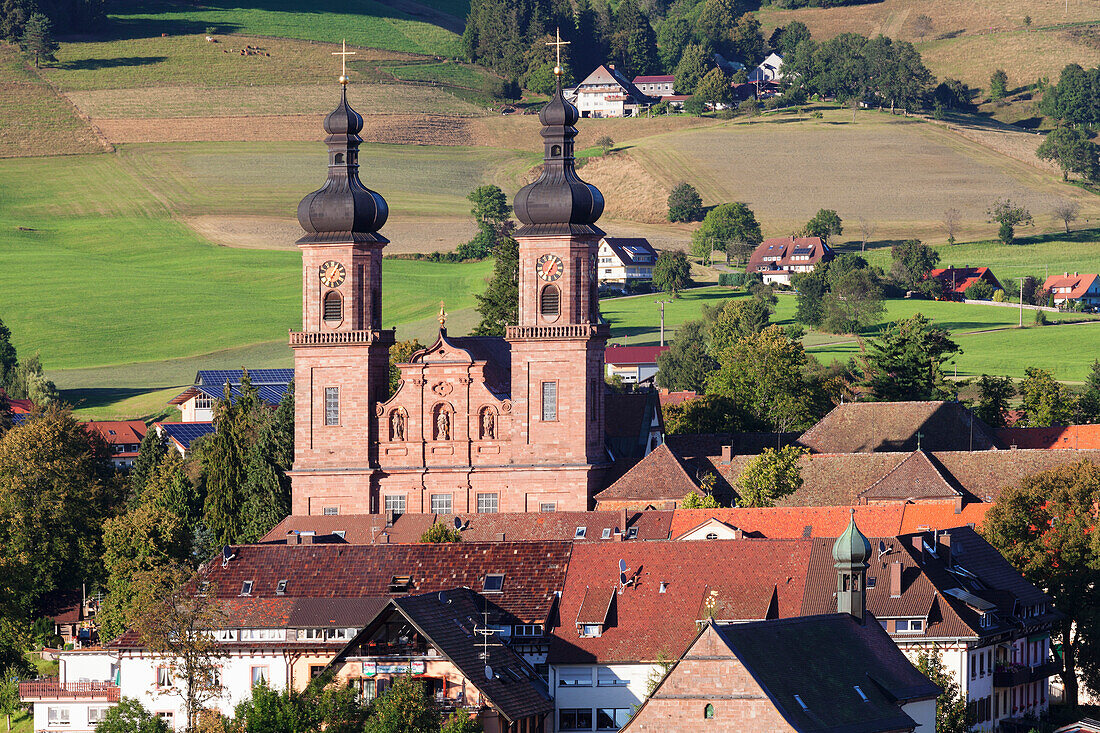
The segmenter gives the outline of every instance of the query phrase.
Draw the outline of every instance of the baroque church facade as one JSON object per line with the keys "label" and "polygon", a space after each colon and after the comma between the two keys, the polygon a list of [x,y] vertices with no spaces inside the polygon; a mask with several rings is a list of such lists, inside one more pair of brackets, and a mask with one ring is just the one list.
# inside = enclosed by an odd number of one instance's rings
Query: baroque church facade
{"label": "baroque church facade", "polygon": [[295,459],[292,474],[292,514],[426,513],[574,511],[588,510],[612,463],[605,442],[604,348],[609,334],[598,313],[597,251],[602,232],[595,224],[604,209],[601,192],[578,177],[573,158],[578,110],[558,91],[539,114],[546,157],[540,178],[517,192],[513,207],[519,222],[518,323],[508,326],[505,338],[448,335],[442,310],[437,341],[400,366],[400,385],[389,395],[389,350],[395,341],[394,330],[382,328],[382,252],[388,240],[379,233],[389,214],[384,198],[360,182],[358,157],[363,118],[348,105],[345,86],[340,105],[324,121],[329,160],[327,182],[299,203],[303,289],[303,330],[289,334],[295,362]]}

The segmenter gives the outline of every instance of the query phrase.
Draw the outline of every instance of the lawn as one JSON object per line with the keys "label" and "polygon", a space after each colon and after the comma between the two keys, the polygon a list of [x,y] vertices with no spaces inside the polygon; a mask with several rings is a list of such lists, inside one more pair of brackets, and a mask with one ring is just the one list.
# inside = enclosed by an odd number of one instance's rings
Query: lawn
{"label": "lawn", "polygon": [[[1018,311],[1011,308],[932,301],[890,300],[883,323],[909,317],[919,311],[950,332],[964,352],[957,360],[959,377],[987,373],[1022,377],[1027,366],[1035,366],[1050,370],[1060,379],[1082,382],[1092,362],[1100,354],[1100,320],[1084,324],[1056,324],[1060,320],[1080,318],[1075,314],[1047,313],[1053,325],[1016,329]],[[659,312],[656,301],[666,296],[650,295],[638,297],[601,300],[601,312],[611,326],[612,336],[610,343],[637,345],[659,343]],[[703,305],[715,305],[731,297],[744,297],[744,293],[716,287],[688,290],[666,307],[666,344],[682,322],[699,317]],[[809,331],[803,339],[808,351],[824,361],[849,358],[859,353],[858,343],[855,338]],[[792,294],[781,294],[772,322],[784,325],[794,322],[795,300]],[[1025,311],[1025,326],[1033,324],[1034,313]],[[1070,340],[1076,348],[1068,353],[1065,345]],[[869,330],[868,336],[877,333],[882,323]]]}
{"label": "lawn", "polygon": [[383,67],[397,78],[403,80],[424,81],[479,90],[483,89],[488,81],[494,78],[491,74],[478,66],[448,61],[444,62],[427,64],[413,64],[389,66]]}
{"label": "lawn", "polygon": [[345,38],[350,44],[388,50],[456,57],[462,54],[461,38],[455,33],[416,19],[400,11],[371,0],[352,0],[348,2],[317,0],[306,5],[292,0],[262,0],[247,7],[230,0],[210,0],[199,7],[171,2],[159,3],[133,2],[114,8],[110,16],[110,31],[123,38],[204,33],[207,28],[214,27],[218,33],[236,33],[337,43]]}
{"label": "lawn", "polygon": [[16,47],[0,42],[0,158],[24,155],[66,154],[102,151],[103,147],[90,127],[79,117],[71,104],[57,94],[29,69]]}

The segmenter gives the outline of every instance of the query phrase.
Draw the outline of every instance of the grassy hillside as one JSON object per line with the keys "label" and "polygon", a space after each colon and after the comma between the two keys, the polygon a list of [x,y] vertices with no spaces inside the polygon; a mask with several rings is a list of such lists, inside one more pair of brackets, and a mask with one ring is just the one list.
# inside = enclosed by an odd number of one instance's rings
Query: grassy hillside
{"label": "grassy hillside", "polygon": [[[1059,321],[1079,319],[1077,315],[1047,314],[1053,325],[1017,329],[1018,311],[1011,308],[932,301],[893,300],[887,302],[887,312],[881,323],[869,330],[866,335],[874,336],[884,323],[922,313],[950,332],[964,352],[956,359],[959,377],[987,373],[1022,377],[1026,367],[1034,366],[1050,370],[1057,378],[1069,381],[1083,381],[1093,360],[1100,354],[1100,320],[1072,324]],[[659,311],[655,302],[660,296],[654,295],[601,301],[601,312],[611,325],[613,342],[634,345],[659,343]],[[666,343],[685,320],[698,318],[703,304],[715,305],[729,298],[746,297],[742,292],[716,287],[688,290],[683,297],[666,306]],[[809,331],[803,339],[807,350],[826,362],[858,356],[860,346],[855,338]],[[783,325],[794,323],[795,299],[791,294],[782,294],[772,321]],[[1034,313],[1025,311],[1025,327],[1033,323]],[[1065,348],[1066,341],[1072,341],[1076,347],[1070,354]]]}

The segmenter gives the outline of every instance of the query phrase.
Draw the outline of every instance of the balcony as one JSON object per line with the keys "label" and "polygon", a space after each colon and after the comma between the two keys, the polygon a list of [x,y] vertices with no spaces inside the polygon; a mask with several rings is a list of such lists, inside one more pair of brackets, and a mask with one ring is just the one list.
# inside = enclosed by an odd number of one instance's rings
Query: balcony
{"label": "balcony", "polygon": [[90,700],[110,702],[118,702],[120,698],[120,688],[115,684],[108,682],[88,682],[60,683],[57,678],[53,678],[19,683],[19,698],[25,702],[56,700]]}
{"label": "balcony", "polygon": [[588,338],[598,336],[607,336],[608,326],[604,324],[571,324],[556,326],[507,326],[506,331],[506,340],[557,338]]}
{"label": "balcony", "polygon": [[304,332],[289,331],[289,342],[290,346],[338,345],[370,343],[376,341],[383,341],[385,336],[393,337],[393,331],[355,330],[353,331]]}
{"label": "balcony", "polygon": [[1058,661],[1049,661],[1047,662],[1030,668],[1031,672],[1029,681],[1033,682],[1045,680],[1050,677],[1061,673],[1063,669],[1062,663]]}
{"label": "balcony", "polygon": [[1018,665],[1008,664],[999,666],[995,669],[993,677],[993,686],[996,688],[1008,688],[1027,683],[1031,681],[1031,668],[1025,665]]}

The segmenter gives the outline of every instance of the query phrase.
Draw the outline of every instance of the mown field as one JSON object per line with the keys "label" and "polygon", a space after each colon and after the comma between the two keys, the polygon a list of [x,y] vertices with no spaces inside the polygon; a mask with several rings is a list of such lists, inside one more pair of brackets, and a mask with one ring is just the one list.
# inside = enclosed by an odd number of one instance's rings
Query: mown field
{"label": "mown field", "polygon": [[[908,300],[889,300],[883,322],[868,330],[865,336],[874,336],[884,323],[922,313],[950,332],[964,352],[954,362],[959,377],[974,376],[984,373],[1022,377],[1027,367],[1034,366],[1050,370],[1057,378],[1071,382],[1082,382],[1094,359],[1100,358],[1100,319],[1082,323],[1059,323],[1082,318],[1074,314],[1047,313],[1051,325],[1033,328],[1034,313],[1025,310],[1024,329],[1017,329],[1018,311],[1012,308],[944,302]],[[611,342],[626,345],[656,344],[659,340],[659,312],[656,300],[664,296],[654,295],[601,301],[601,312],[611,325],[613,337]],[[687,291],[666,307],[666,344],[674,336],[676,328],[686,320],[698,318],[704,304],[715,306],[730,298],[745,297],[744,293],[720,287],[705,287]],[[823,361],[844,360],[859,355],[859,343],[854,337],[809,331],[803,338],[807,351]],[[782,325],[794,323],[795,299],[792,294],[781,294],[772,321]],[[1074,345],[1072,352],[1066,349],[1065,344],[1071,341]]]}
{"label": "mown field", "polygon": [[[881,33],[894,38],[914,41],[926,64],[936,76],[958,78],[973,86],[988,90],[990,73],[999,67],[1008,71],[1011,86],[1033,84],[1040,76],[1055,77],[1067,63],[1096,64],[1098,50],[1094,37],[1078,32],[1081,28],[1100,28],[1100,6],[1090,0],[914,0],[885,0],[876,3],[840,8],[808,8],[796,10],[763,9],[757,14],[767,32],[794,19],[804,22],[817,39],[829,38],[843,32],[855,32],[870,36]],[[932,19],[932,31],[922,36],[915,18],[925,15]],[[1031,27],[1025,26],[1024,18],[1031,16]]]}

